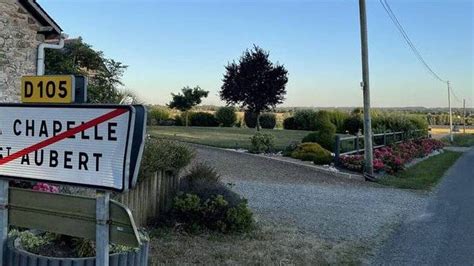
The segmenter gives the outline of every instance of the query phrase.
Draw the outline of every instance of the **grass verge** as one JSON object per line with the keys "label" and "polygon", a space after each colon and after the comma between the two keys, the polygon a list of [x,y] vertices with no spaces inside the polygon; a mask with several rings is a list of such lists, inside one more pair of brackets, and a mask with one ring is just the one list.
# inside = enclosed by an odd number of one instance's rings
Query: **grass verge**
{"label": "grass verge", "polygon": [[431,157],[413,166],[398,173],[394,176],[388,176],[379,180],[379,183],[384,185],[406,189],[429,189],[436,185],[445,173],[456,161],[463,153],[458,152],[446,151],[444,153]]}
{"label": "grass verge", "polygon": [[449,145],[453,146],[464,147],[469,147],[474,146],[474,134],[469,134],[465,133],[467,134],[454,134],[453,136],[453,140],[452,144],[449,140],[449,136],[444,137],[442,140],[444,142]]}
{"label": "grass verge", "polygon": [[285,227],[267,226],[259,226],[249,234],[227,235],[209,232],[198,235],[190,235],[176,232],[168,228],[158,228],[153,230],[151,234],[150,265],[192,265],[196,264],[209,265],[324,265],[333,264],[356,265],[360,264],[360,257],[364,254],[366,248],[358,244],[353,244],[345,242],[331,243],[320,239],[313,235],[304,233],[298,230]]}
{"label": "grass verge", "polygon": [[[242,128],[207,127],[190,127],[168,126],[152,126],[148,128],[148,133],[155,137],[175,140],[211,146],[223,148],[238,148],[249,149],[251,144],[250,139],[256,132],[256,129]],[[284,150],[287,146],[293,142],[299,142],[311,131],[291,130],[279,130],[263,129],[261,132],[273,134],[275,137],[275,145],[277,150]]]}

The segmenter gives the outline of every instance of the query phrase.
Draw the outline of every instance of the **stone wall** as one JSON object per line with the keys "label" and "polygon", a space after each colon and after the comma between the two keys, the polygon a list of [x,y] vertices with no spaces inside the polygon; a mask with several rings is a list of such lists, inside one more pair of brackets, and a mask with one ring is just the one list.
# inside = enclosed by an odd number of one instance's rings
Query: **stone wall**
{"label": "stone wall", "polygon": [[20,80],[22,75],[36,75],[36,65],[37,47],[44,39],[44,35],[37,34],[40,24],[15,0],[0,0],[0,102],[18,102],[20,99]]}

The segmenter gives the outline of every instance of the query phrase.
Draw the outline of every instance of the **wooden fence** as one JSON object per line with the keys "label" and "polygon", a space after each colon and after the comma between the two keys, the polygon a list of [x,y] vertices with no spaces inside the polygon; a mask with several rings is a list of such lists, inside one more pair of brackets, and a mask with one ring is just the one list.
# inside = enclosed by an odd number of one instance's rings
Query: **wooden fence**
{"label": "wooden fence", "polygon": [[139,182],[135,188],[127,192],[116,195],[114,199],[129,207],[132,212],[135,222],[138,227],[145,226],[149,220],[156,217],[161,213],[168,211],[172,205],[172,201],[179,188],[179,174],[174,174],[163,171],[159,171],[152,176]]}
{"label": "wooden fence", "polygon": [[[338,135],[336,136],[334,153],[335,153],[334,161],[336,165],[339,163],[339,159],[341,155],[346,155],[364,153],[364,136],[358,134],[354,136],[344,136],[342,137]],[[402,132],[388,132],[377,134],[372,134],[373,146],[374,149],[389,145],[393,143],[397,143],[406,140],[411,139],[415,139],[427,137],[426,131],[420,130],[412,130],[414,131]]]}

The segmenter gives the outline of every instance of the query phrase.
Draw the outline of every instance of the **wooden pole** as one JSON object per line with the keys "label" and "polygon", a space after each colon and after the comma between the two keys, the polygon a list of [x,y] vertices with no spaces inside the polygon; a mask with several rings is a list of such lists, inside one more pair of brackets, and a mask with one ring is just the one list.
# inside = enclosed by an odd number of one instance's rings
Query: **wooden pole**
{"label": "wooden pole", "polygon": [[449,117],[449,132],[450,142],[453,142],[453,134],[452,129],[453,131],[452,120],[452,112],[450,96],[450,83],[451,82],[447,81],[448,93],[448,99]]}
{"label": "wooden pole", "polygon": [[466,134],[466,108],[465,104],[466,100],[464,98],[463,101],[463,133]]}

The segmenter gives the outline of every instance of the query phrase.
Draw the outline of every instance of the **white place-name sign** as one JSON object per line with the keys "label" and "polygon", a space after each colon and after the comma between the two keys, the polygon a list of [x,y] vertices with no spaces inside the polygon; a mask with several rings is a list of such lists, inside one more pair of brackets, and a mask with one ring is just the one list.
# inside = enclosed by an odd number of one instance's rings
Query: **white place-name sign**
{"label": "white place-name sign", "polygon": [[96,105],[44,105],[0,104],[0,176],[15,179],[21,179],[37,181],[47,181],[122,191],[128,189],[130,156],[134,120],[135,116],[134,108],[130,106]]}

